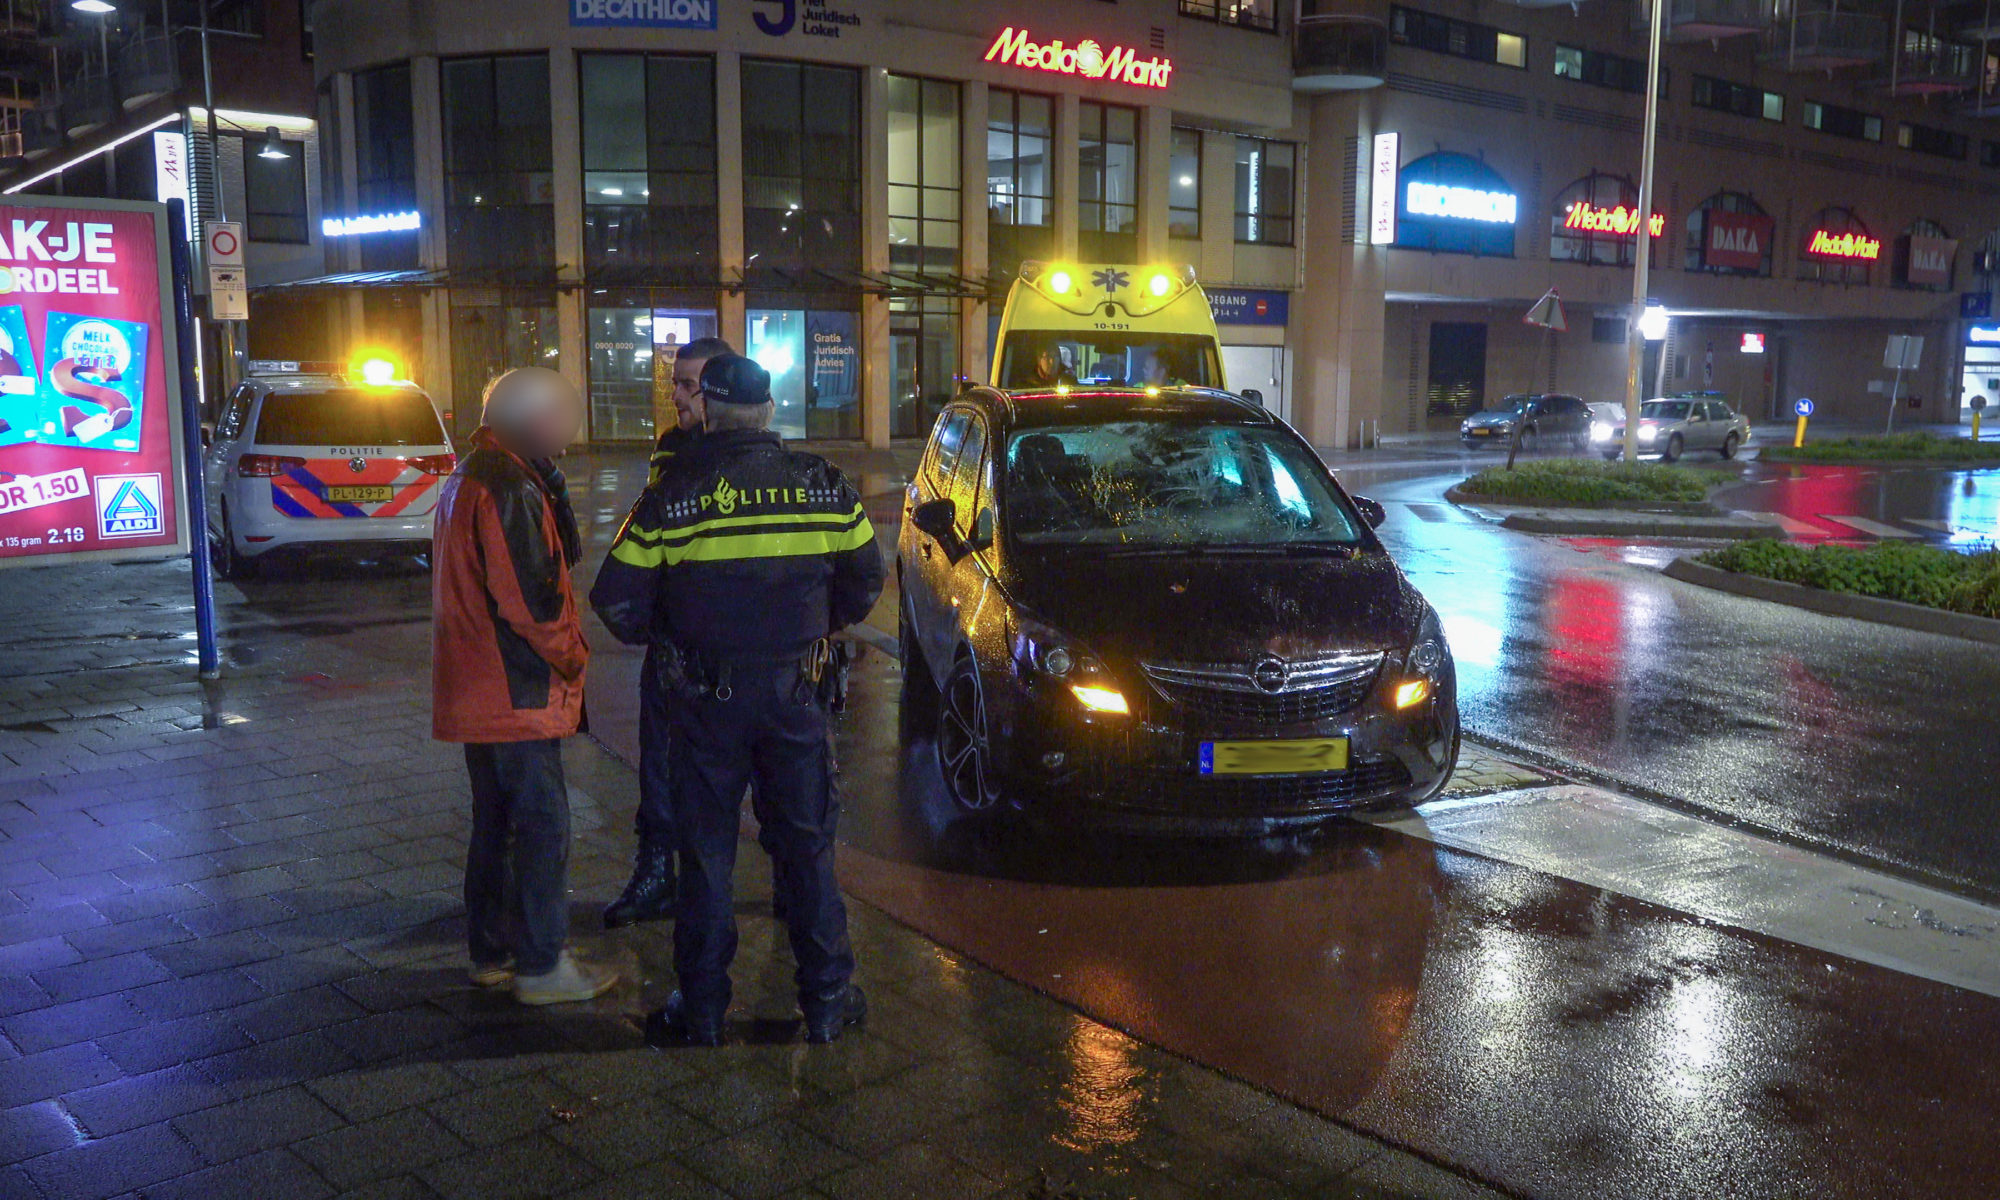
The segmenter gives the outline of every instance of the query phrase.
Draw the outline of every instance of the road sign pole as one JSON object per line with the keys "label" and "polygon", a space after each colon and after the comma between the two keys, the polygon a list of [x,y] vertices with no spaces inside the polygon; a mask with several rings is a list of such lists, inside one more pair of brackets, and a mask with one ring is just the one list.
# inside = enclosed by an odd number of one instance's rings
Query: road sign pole
{"label": "road sign pole", "polygon": [[1802,448],[1806,434],[1808,418],[1804,415],[1797,416],[1793,449]]}
{"label": "road sign pole", "polygon": [[198,669],[202,679],[214,679],[220,675],[206,509],[201,432],[201,397],[196,379],[189,216],[186,203],[177,198],[168,200],[172,264],[174,316],[177,333],[185,462],[186,498],[182,509],[190,526],[190,553],[194,590]]}

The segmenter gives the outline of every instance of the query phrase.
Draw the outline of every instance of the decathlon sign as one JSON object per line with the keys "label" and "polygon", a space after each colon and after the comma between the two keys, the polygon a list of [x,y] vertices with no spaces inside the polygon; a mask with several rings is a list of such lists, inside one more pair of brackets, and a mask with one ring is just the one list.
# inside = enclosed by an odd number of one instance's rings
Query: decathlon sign
{"label": "decathlon sign", "polygon": [[1408,184],[1406,208],[1410,215],[1511,225],[1517,219],[1517,198],[1513,193],[1414,181]]}
{"label": "decathlon sign", "polygon": [[419,212],[411,210],[403,212],[324,218],[322,222],[323,235],[328,238],[415,231],[421,228],[421,218]]}
{"label": "decathlon sign", "polygon": [[2000,345],[2000,325],[1988,323],[1969,325],[1966,331],[1966,343],[1974,345]]}
{"label": "decathlon sign", "polygon": [[1029,69],[1124,83],[1132,86],[1166,88],[1173,68],[1170,59],[1159,55],[1141,60],[1136,50],[1121,46],[1106,47],[1088,37],[1071,46],[1060,40],[1036,42],[1027,28],[1007,27],[993,40],[983,60]]}
{"label": "decathlon sign", "polygon": [[1861,261],[1874,261],[1878,259],[1881,246],[1880,240],[1855,231],[1834,232],[1824,229],[1815,229],[1808,241],[1805,252],[1809,257]]}
{"label": "decathlon sign", "polygon": [[716,28],[715,0],[570,0],[570,26],[575,27],[628,27],[712,30]]}
{"label": "decathlon sign", "polygon": [[[1625,237],[1636,237],[1639,223],[1639,213],[1636,207],[1628,208],[1622,204],[1607,209],[1594,205],[1587,201],[1580,201],[1568,206],[1563,224],[1565,229],[1583,232],[1608,234]],[[1657,238],[1664,234],[1665,216],[1657,212],[1650,215],[1648,223],[1650,236]]]}

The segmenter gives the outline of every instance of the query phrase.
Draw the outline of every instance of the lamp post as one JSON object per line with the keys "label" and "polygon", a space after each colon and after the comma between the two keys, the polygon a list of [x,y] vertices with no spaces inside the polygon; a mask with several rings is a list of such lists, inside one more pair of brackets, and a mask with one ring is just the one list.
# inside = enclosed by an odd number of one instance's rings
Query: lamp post
{"label": "lamp post", "polygon": [[1631,315],[1628,321],[1628,374],[1622,458],[1628,463],[1636,461],[1638,429],[1650,260],[1653,247],[1650,227],[1658,108],[1660,59],[1665,6],[1673,0],[1651,0],[1650,26],[1643,128],[1641,175],[1638,201],[1639,223],[1636,244]]}

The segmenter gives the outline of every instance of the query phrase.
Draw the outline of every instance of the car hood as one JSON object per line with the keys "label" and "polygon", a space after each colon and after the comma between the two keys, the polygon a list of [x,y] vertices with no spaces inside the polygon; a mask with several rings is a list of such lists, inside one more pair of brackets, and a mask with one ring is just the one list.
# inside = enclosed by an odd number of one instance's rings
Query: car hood
{"label": "car hood", "polygon": [[1464,424],[1474,426],[1503,426],[1510,425],[1516,418],[1516,413],[1509,411],[1504,412],[1484,412],[1473,415],[1465,419]]}
{"label": "car hood", "polygon": [[1413,638],[1426,604],[1387,555],[1376,550],[1348,559],[1332,557],[1113,555],[1076,550],[1038,555],[1014,583],[1018,600],[1037,618],[1078,639],[1113,665],[1134,660],[1201,662],[1250,662],[1268,655],[1294,661],[1337,650],[1401,650]]}

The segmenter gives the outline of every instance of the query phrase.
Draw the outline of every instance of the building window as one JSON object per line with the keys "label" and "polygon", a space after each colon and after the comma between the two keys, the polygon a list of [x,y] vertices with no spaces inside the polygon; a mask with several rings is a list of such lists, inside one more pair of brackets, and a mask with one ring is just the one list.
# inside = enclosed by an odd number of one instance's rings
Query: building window
{"label": "building window", "polygon": [[[414,137],[411,72],[408,63],[398,63],[353,74],[353,111],[358,211],[357,215],[415,211],[418,207],[415,184]],[[413,231],[357,237],[360,266],[367,270],[413,269],[419,262],[419,234]]]}
{"label": "building window", "polygon": [[1086,101],[1080,104],[1078,140],[1081,165],[1079,211],[1080,250],[1085,258],[1101,261],[1131,261],[1136,255],[1138,152],[1137,141],[1138,109]]}
{"label": "building window", "polygon": [[[1638,188],[1629,178],[1594,172],[1576,181],[1558,193],[1551,217],[1550,259],[1554,260],[1631,267],[1639,239]],[[1648,236],[1649,244],[1664,232],[1664,217],[1655,216]]]}
{"label": "building window", "polygon": [[[719,327],[712,293],[659,291],[647,289],[591,289],[588,312],[590,432],[592,442],[651,441],[656,437],[656,414],[670,408],[672,360],[680,347],[699,337],[716,336]],[[515,335],[521,343],[516,352],[532,350],[537,343],[525,329]],[[542,346],[553,346],[553,326],[540,334]],[[494,321],[504,322],[505,312],[495,314]],[[454,303],[455,320],[461,307]],[[515,358],[512,366],[528,360]]]}
{"label": "building window", "polygon": [[1881,243],[1850,208],[1832,206],[1821,210],[1809,220],[1800,232],[1797,278],[1801,280],[1860,286],[1869,285],[1873,265],[1881,259]]}
{"label": "building window", "polygon": [[989,89],[987,148],[987,175],[990,262],[994,273],[1011,277],[1022,260],[1045,257],[1053,251],[1051,199],[1054,104],[1052,97],[997,88]]}
{"label": "building window", "polygon": [[1850,139],[1880,142],[1882,138],[1882,121],[1880,117],[1852,109],[1807,100],[1802,107],[1802,122],[1806,127],[1836,136]]}
{"label": "building window", "polygon": [[447,60],[442,65],[445,148],[446,229],[449,259],[454,270],[527,267],[549,269],[555,265],[548,66],[545,54]]}
{"label": "building window", "polygon": [[1291,246],[1294,236],[1294,173],[1296,148],[1293,144],[1250,137],[1237,137],[1235,161],[1235,239],[1240,242]]}
{"label": "building window", "polygon": [[774,411],[771,429],[792,438],[850,438],[860,436],[860,390],[859,313],[853,309],[796,307],[789,300],[781,306],[754,296],[746,313],[747,341],[745,353],[770,371]]}
{"label": "building window", "polygon": [[1171,131],[1169,175],[1169,233],[1171,237],[1196,238],[1201,237],[1201,202],[1202,180],[1201,161],[1202,133],[1198,130],[1175,126]]}
{"label": "building window", "polygon": [[1952,290],[1958,244],[1940,223],[1925,218],[1912,222],[1897,239],[1891,280],[1894,287],[1941,292]]}
{"label": "building window", "polygon": [[1685,270],[1728,275],[1770,277],[1772,271],[1775,222],[1755,200],[1745,193],[1724,191],[1709,196],[1688,213],[1685,224],[1686,237]]}
{"label": "building window", "polygon": [[856,269],[860,261],[860,194],[859,73],[855,69],[785,62],[745,61],[742,67],[744,187],[746,261],[750,273],[823,269]]}
{"label": "building window", "polygon": [[1593,343],[1625,345],[1627,341],[1628,319],[1620,316],[1592,316],[1591,339]]}
{"label": "building window", "polygon": [[1904,122],[1899,125],[1897,139],[1899,147],[1918,153],[1957,160],[1965,160],[1969,147],[1969,138],[1964,134],[1939,128]]}
{"label": "building window", "polygon": [[1184,16],[1247,28],[1274,32],[1277,27],[1275,0],[1179,0],[1179,12]]}
{"label": "building window", "polygon": [[[1555,47],[1553,74],[1597,86],[1634,94],[1644,94],[1647,69],[1645,60],[1560,44]],[[1663,95],[1667,85],[1667,71],[1662,67],[1660,84]]]}
{"label": "building window", "polygon": [[657,284],[714,282],[718,255],[714,63],[706,56],[586,54],[579,58],[586,271],[598,280],[613,272]]}
{"label": "building window", "polygon": [[889,255],[891,268],[917,272],[955,273],[959,265],[961,184],[960,121],[960,88],[954,83],[890,74],[887,85]]}
{"label": "building window", "polygon": [[1781,94],[1702,75],[1695,75],[1692,79],[1690,102],[1694,107],[1727,113],[1747,118],[1780,122],[1784,120],[1784,98]]}
{"label": "building window", "polygon": [[1489,26],[1450,18],[1414,9],[1397,6],[1391,10],[1390,36],[1392,41],[1456,57],[1524,69],[1526,65],[1526,41],[1524,37]]}
{"label": "building window", "polygon": [[249,241],[297,244],[310,243],[306,187],[306,144],[301,141],[280,140],[287,156],[269,159],[261,154],[265,144],[263,136],[224,134],[223,138],[236,141],[244,169],[245,231]]}

